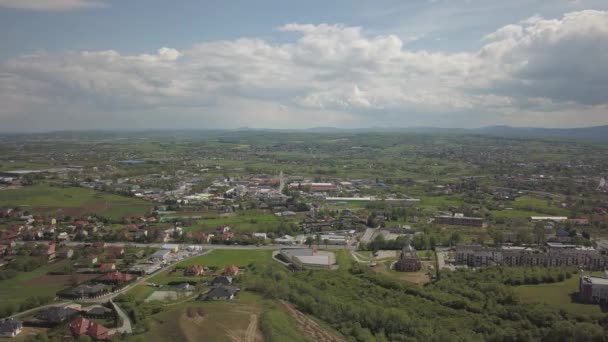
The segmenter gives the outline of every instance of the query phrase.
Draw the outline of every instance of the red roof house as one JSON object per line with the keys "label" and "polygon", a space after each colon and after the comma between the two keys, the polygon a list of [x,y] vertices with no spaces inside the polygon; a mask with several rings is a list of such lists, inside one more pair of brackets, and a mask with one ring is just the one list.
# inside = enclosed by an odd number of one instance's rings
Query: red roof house
{"label": "red roof house", "polygon": [[115,257],[119,257],[125,254],[124,248],[118,247],[113,247],[108,250],[108,254],[110,254],[114,256]]}
{"label": "red roof house", "polygon": [[115,264],[113,263],[104,263],[100,265],[99,270],[101,272],[110,272],[115,270],[116,268]]}
{"label": "red roof house", "polygon": [[198,276],[204,273],[204,269],[203,266],[199,265],[193,265],[186,267],[186,269],[184,271],[184,275],[187,276]]}
{"label": "red roof house", "polygon": [[96,340],[107,340],[109,337],[109,329],[95,322],[82,317],[78,317],[69,323],[68,326],[72,335],[77,336],[87,335],[91,337]]}
{"label": "red roof house", "polygon": [[239,272],[240,270],[238,266],[232,265],[231,266],[227,266],[224,270],[223,274],[227,276],[236,276]]}
{"label": "red roof house", "polygon": [[102,281],[110,283],[122,283],[130,281],[133,278],[132,275],[123,273],[116,271],[115,272],[109,273],[105,275],[100,278]]}

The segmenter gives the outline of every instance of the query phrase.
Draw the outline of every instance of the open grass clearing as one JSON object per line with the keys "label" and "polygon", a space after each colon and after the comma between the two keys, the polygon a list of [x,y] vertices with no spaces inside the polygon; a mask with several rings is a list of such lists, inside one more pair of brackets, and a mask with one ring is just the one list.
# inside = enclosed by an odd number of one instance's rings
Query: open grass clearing
{"label": "open grass clearing", "polygon": [[134,198],[102,193],[90,189],[74,187],[65,187],[53,186],[46,184],[35,184],[37,185],[23,187],[16,189],[0,191],[0,206],[16,207],[21,206],[32,212],[42,212],[61,215],[77,217],[88,213],[95,213],[113,219],[119,219],[126,215],[146,213],[153,205],[141,199]]}
{"label": "open grass clearing", "polygon": [[544,303],[552,307],[573,313],[593,315],[602,315],[599,305],[578,303],[573,301],[573,295],[578,292],[579,275],[574,275],[570,278],[563,281],[549,284],[527,285],[523,285],[515,287],[516,292],[524,302],[535,303]]}
{"label": "open grass clearing", "polygon": [[272,254],[272,250],[214,250],[205,255],[195,257],[178,263],[177,266],[201,265],[205,267],[209,267],[213,266],[218,267],[223,267],[231,265],[235,265],[241,267],[245,267],[252,263],[259,261],[266,261],[271,260]]}
{"label": "open grass clearing", "polygon": [[49,296],[54,297],[57,292],[71,286],[71,281],[69,276],[47,276],[48,272],[61,269],[66,265],[66,261],[57,261],[41,267],[31,272],[19,272],[16,277],[0,281],[0,303],[5,304],[18,304],[33,296]]}

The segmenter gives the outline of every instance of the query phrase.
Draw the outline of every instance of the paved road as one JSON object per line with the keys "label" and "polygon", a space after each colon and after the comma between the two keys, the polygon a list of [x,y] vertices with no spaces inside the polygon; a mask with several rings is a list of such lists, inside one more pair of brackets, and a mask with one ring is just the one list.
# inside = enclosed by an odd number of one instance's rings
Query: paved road
{"label": "paved road", "polygon": [[122,318],[123,324],[123,325],[115,330],[119,333],[124,333],[131,334],[132,332],[132,326],[131,321],[129,317],[117,304],[112,301],[111,302],[111,303],[114,309],[121,318]]}
{"label": "paved road", "polygon": [[353,250],[351,250],[351,255],[355,260],[356,261],[360,263],[365,263],[369,264],[370,262],[371,261],[366,261],[359,259],[359,257],[357,256],[355,251]]}
{"label": "paved road", "polygon": [[70,301],[64,301],[62,302],[55,302],[45,305],[26,310],[18,313],[13,314],[11,317],[16,318],[18,318],[22,316],[26,316],[34,312],[45,308],[54,306],[68,304],[72,302]]}
{"label": "paved road", "polygon": [[[288,245],[272,244],[256,246],[258,245],[226,245],[220,244],[216,245],[212,244],[178,244],[180,247],[195,246],[199,247],[204,250],[217,250],[215,249],[224,250],[276,250],[286,248],[303,248],[307,245]],[[111,243],[105,243],[104,246],[109,247],[128,247],[130,246],[140,248],[152,247],[155,248],[160,248],[166,243],[151,243],[147,244],[127,242],[115,242]],[[353,249],[357,246],[346,245],[329,245],[324,249]],[[83,242],[71,241],[63,243],[67,246],[73,246],[73,247],[92,244],[89,242]],[[23,244],[28,242],[21,241],[17,241],[16,244]],[[42,243],[49,242],[47,241],[38,240],[37,242]],[[326,247],[322,243],[321,246]]]}

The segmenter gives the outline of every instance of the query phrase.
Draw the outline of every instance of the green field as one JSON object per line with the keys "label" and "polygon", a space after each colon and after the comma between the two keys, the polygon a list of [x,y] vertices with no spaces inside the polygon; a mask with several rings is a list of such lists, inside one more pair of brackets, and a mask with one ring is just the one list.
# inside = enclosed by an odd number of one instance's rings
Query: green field
{"label": "green field", "polygon": [[460,206],[462,203],[462,197],[455,195],[446,195],[442,196],[423,196],[419,199],[421,200],[418,206],[423,207],[432,207],[436,209],[446,209],[450,206]]}
{"label": "green field", "polygon": [[568,279],[562,282],[548,284],[530,285],[524,285],[515,287],[515,291],[523,301],[533,303],[544,303],[552,307],[573,313],[595,315],[603,314],[598,305],[576,303],[571,300],[571,295],[578,292],[578,287],[579,277],[575,275]]}
{"label": "green field", "polygon": [[298,331],[293,319],[283,311],[273,308],[264,312],[261,318],[261,327],[267,342],[279,342],[283,341],[300,342],[305,342],[310,341],[302,336]]}
{"label": "green field", "polygon": [[231,265],[235,265],[241,267],[245,267],[254,262],[267,260],[271,260],[272,252],[271,250],[212,250],[209,254],[196,257],[178,263],[177,266],[200,265],[207,267],[213,266],[218,267],[223,267]]}
{"label": "green field", "polygon": [[568,216],[568,210],[560,208],[550,205],[547,200],[533,197],[529,196],[521,196],[516,199],[513,203],[513,208],[524,211],[544,213],[546,215],[551,215]]}
{"label": "green field", "polygon": [[[159,341],[165,342],[170,341],[224,341],[229,342],[235,340],[229,335],[244,337],[253,315],[257,313],[257,309],[235,303],[194,301],[184,304],[152,316],[149,321],[150,331],[144,334],[132,337],[131,341],[144,341],[148,342]],[[261,334],[255,329],[254,333]]]}
{"label": "green field", "polygon": [[157,289],[155,288],[150,286],[144,285],[137,285],[129,290],[126,294],[130,301],[138,302],[144,300]]}
{"label": "green field", "polygon": [[212,218],[207,218],[199,220],[196,225],[186,228],[185,231],[196,231],[201,230],[207,232],[214,232],[215,228],[222,226],[229,226],[234,231],[242,233],[265,232],[269,232],[276,231],[280,221],[279,218],[272,214],[261,213],[253,211],[245,211],[243,212],[239,212],[237,215],[229,217],[221,217],[217,216]]}
{"label": "green field", "polygon": [[545,216],[547,214],[533,211],[520,210],[514,209],[512,210],[491,210],[489,211],[492,217],[497,218],[523,218],[528,219],[532,216]]}
{"label": "green field", "polygon": [[45,277],[48,280],[45,276],[49,271],[60,269],[65,266],[65,262],[57,262],[44,266],[30,272],[21,272],[15,277],[5,280],[0,281],[0,304],[18,304],[33,296],[49,296],[54,297],[56,292],[68,287],[70,285],[62,281],[61,282],[45,281],[37,281],[37,278]]}
{"label": "green field", "polygon": [[95,213],[113,219],[119,219],[123,216],[130,214],[143,214],[153,207],[152,204],[140,199],[97,192],[93,190],[84,188],[51,186],[46,184],[37,184],[37,185],[22,187],[18,189],[10,190],[0,191],[0,206],[14,207],[18,206],[22,206],[33,212],[42,212],[72,216],[78,216],[90,213]]}

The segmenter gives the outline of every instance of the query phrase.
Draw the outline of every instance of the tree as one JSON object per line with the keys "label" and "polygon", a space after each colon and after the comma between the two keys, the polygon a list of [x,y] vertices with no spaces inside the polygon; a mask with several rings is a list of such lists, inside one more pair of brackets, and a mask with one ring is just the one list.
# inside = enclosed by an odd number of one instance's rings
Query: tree
{"label": "tree", "polygon": [[310,236],[309,235],[306,239],[305,244],[308,245],[309,248],[312,248],[312,244],[314,243],[314,239]]}

